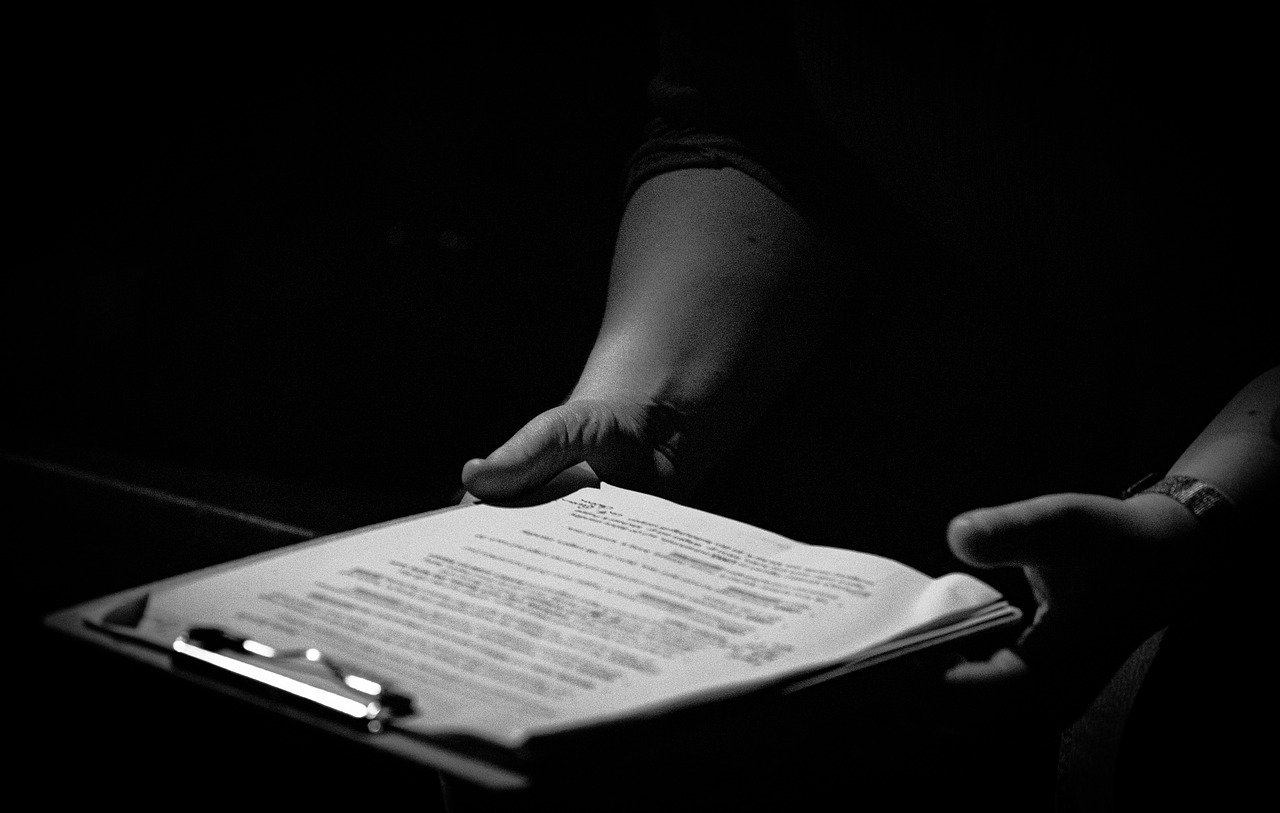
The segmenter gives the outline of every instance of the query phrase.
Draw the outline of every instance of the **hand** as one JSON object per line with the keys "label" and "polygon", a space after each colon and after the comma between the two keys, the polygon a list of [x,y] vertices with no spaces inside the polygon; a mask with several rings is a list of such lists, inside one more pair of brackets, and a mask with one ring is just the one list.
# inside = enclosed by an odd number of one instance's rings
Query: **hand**
{"label": "hand", "polygon": [[678,414],[667,406],[639,403],[621,397],[571,400],[536,417],[486,458],[469,460],[462,469],[462,482],[471,498],[486,500],[507,500],[526,495],[573,467],[588,467],[596,477],[616,485],[666,496],[676,496],[680,490],[676,454],[680,435]]}
{"label": "hand", "polygon": [[961,560],[980,567],[1021,566],[1039,603],[1032,622],[1013,647],[1001,650],[984,662],[964,662],[949,669],[945,679],[955,687],[1018,689],[1037,708],[1048,712],[1060,726],[1077,719],[1134,650],[1175,616],[1195,565],[1190,546],[1201,531],[1198,521],[1183,507],[1161,495],[1138,495],[1127,500],[1080,494],[1055,494],[994,508],[978,509],[954,518],[948,529],[948,545]]}

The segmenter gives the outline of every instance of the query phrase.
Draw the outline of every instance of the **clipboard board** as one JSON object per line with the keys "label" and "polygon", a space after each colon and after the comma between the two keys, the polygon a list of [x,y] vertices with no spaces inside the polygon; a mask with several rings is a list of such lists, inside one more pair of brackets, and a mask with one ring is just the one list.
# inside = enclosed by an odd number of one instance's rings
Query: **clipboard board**
{"label": "clipboard board", "polygon": [[[212,691],[367,748],[439,771],[495,792],[514,792],[528,787],[529,775],[511,760],[471,753],[455,744],[440,743],[391,728],[375,732],[345,723],[312,704],[223,676],[184,667],[174,653],[121,633],[140,621],[148,597],[154,593],[249,563],[284,555],[309,546],[330,542],[348,534],[368,530],[363,528],[297,543],[122,591],[62,609],[46,617],[45,624],[50,629],[83,644],[172,675],[203,690]],[[445,511],[460,510],[461,506],[450,506],[382,524],[397,523]]]}
{"label": "clipboard board", "polygon": [[[311,730],[320,730],[363,751],[408,765],[453,778],[485,792],[518,794],[539,786],[552,788],[580,783],[579,774],[592,772],[602,761],[666,767],[679,762],[715,763],[708,753],[737,770],[743,763],[734,749],[748,751],[766,742],[754,771],[770,768],[773,753],[840,752],[831,746],[843,735],[839,730],[817,736],[807,722],[828,717],[831,703],[847,703],[850,696],[881,714],[896,705],[913,684],[906,659],[899,657],[882,664],[871,660],[856,669],[837,669],[828,675],[810,675],[790,686],[778,685],[717,702],[680,708],[652,716],[613,722],[550,737],[528,753],[482,747],[448,738],[435,739],[389,727],[375,732],[338,721],[312,706],[206,673],[180,668],[172,653],[118,633],[140,620],[148,595],[228,570],[370,530],[374,525],[312,539],[128,589],[58,611],[46,618],[46,626],[71,639],[191,685],[191,692],[211,692]],[[386,526],[464,507],[451,506],[382,523]],[[927,716],[928,703],[915,710]],[[965,638],[977,642],[983,634]]]}

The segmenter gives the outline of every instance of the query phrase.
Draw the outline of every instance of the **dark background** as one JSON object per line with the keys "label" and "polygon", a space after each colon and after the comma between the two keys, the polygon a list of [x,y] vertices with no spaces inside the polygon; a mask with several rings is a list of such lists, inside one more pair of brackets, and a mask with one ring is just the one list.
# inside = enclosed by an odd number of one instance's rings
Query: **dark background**
{"label": "dark background", "polygon": [[[33,631],[45,614],[79,601],[310,537],[438,507],[457,497],[459,468],[567,393],[595,333],[617,217],[619,172],[648,115],[643,90],[654,66],[651,20],[642,12],[597,9],[589,19],[481,9],[340,20],[79,17],[18,19],[7,51],[9,257],[4,282],[4,504],[13,554],[10,592],[22,630]],[[1070,280],[1053,282],[1115,323],[1134,325],[1119,346],[1071,320],[1040,325],[1035,314],[1009,310],[1004,289],[970,290],[963,280],[944,280],[928,297],[893,300],[866,319],[857,380],[822,368],[723,469],[704,499],[797,538],[836,544],[904,543],[946,559],[940,533],[955,510],[1069,488],[1114,493],[1179,450],[1275,347],[1273,311],[1259,297],[1201,318],[1199,285],[1171,286],[1154,263],[1155,287],[1110,303],[1106,287],[1076,290]],[[133,718],[126,702],[86,737],[82,716],[87,702],[105,714],[113,669],[67,667],[43,635],[31,642],[53,685],[32,706],[60,741],[41,743],[38,760],[101,760]],[[220,744],[245,723],[211,700],[200,721]],[[1232,277],[1214,276],[1226,300],[1255,291],[1257,268],[1236,264]],[[1150,289],[1174,306],[1147,331],[1141,310]],[[150,724],[143,736],[187,742],[182,724]],[[1204,367],[1216,344],[1258,351]],[[281,740],[270,740],[242,762],[269,758]],[[971,344],[936,338],[949,332],[980,334]],[[843,477],[814,482],[814,471],[839,471]],[[333,765],[358,756],[326,751]],[[1024,348],[1020,332],[1045,334]]]}
{"label": "dark background", "polygon": [[[218,769],[256,771],[296,750],[307,773],[387,771],[361,752],[208,697],[192,697],[38,630],[43,616],[76,602],[318,535],[439,507],[456,499],[462,462],[490,451],[525,420],[564,397],[594,336],[611,254],[621,169],[646,117],[644,89],[655,59],[645,12],[537,13],[481,8],[311,20],[265,15],[211,19],[191,10],[156,16],[30,14],[14,18],[5,54],[8,254],[3,284],[3,505],[11,554],[8,596],[17,642],[41,677],[21,715],[22,763],[70,798],[127,797],[136,772],[180,787],[215,759]],[[419,777],[422,810],[434,807],[434,777]],[[306,799],[307,788],[281,788],[284,800]]]}
{"label": "dark background", "polygon": [[[619,206],[621,170],[649,115],[644,88],[656,65],[653,21],[644,9],[555,14],[475,8],[432,13],[424,20],[370,13],[339,19],[207,19],[190,12],[164,20],[107,14],[62,20],[50,12],[15,19],[16,45],[4,55],[10,88],[9,261],[2,297],[6,386],[3,444],[12,510],[44,537],[51,510],[18,490],[75,483],[101,494],[155,489],[316,534],[442,506],[457,496],[461,463],[489,451],[570,389],[598,324]],[[1257,201],[1273,171],[1244,160],[1263,135],[1235,134],[1212,171],[1234,198],[1199,199],[1184,165],[1158,166],[1155,186],[1198,234],[1160,213],[1138,219],[1150,232],[1117,240],[1123,249],[1086,277],[1023,268],[958,270],[910,233],[891,239],[860,282],[837,349],[817,359],[752,437],[709,480],[702,503],[809,542],[897,549],[934,569],[955,565],[939,542],[947,519],[961,509],[1066,489],[1113,493],[1171,460],[1243,381],[1274,359],[1276,321],[1258,282],[1261,268],[1242,234],[1262,234]],[[188,569],[164,539],[140,553],[115,558],[116,544],[78,544],[82,565],[29,588],[44,609]],[[216,537],[192,550],[220,562],[241,550]],[[53,512],[65,520],[95,515],[76,502]],[[1211,120],[1191,123],[1220,135]]]}
{"label": "dark background", "polygon": [[96,30],[29,32],[40,41],[6,70],[17,93],[10,197],[17,205],[6,320],[14,415],[5,445],[74,457],[102,453],[336,486],[365,486],[430,499],[455,488],[462,461],[486,452],[521,420],[565,394],[595,328],[617,213],[619,169],[643,119],[643,85],[653,63],[644,14],[613,14],[588,21],[488,19],[479,12],[438,16],[427,25],[389,19],[375,31],[334,26],[295,31],[193,21],[186,36],[118,25]]}

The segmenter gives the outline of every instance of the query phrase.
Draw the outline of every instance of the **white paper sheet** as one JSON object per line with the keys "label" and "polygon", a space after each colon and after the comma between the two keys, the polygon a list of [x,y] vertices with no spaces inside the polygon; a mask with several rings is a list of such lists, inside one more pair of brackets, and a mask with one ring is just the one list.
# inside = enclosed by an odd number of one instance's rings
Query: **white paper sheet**
{"label": "white paper sheet", "polygon": [[1000,600],[996,590],[962,573],[936,579],[888,559],[846,550],[805,545],[757,528],[635,492],[604,486],[584,489],[550,503],[525,509],[478,505],[381,526],[231,569],[152,596],[142,634],[158,642],[171,641],[189,626],[216,626],[281,649],[316,647],[355,673],[386,681],[415,699],[416,714],[400,724],[423,733],[468,733],[514,747],[530,736],[749,687],[777,677],[843,661],[895,637],[969,615]]}

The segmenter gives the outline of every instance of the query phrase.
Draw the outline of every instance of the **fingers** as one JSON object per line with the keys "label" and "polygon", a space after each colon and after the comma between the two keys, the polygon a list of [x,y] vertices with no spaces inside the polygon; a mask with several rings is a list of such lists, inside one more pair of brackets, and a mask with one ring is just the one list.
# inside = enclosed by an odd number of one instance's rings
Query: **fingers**
{"label": "fingers", "polygon": [[943,676],[944,684],[957,694],[956,701],[964,708],[978,707],[990,715],[1005,715],[1027,725],[1061,729],[1078,719],[1102,688],[1118,662],[1099,668],[1097,663],[1063,662],[1059,660],[1039,661],[1030,656],[1021,646],[1000,649],[984,660],[962,661],[947,669]]}
{"label": "fingers", "polygon": [[546,484],[566,470],[582,463],[599,464],[607,468],[619,457],[633,456],[640,445],[631,435],[639,434],[618,417],[620,406],[603,401],[583,400],[568,403],[542,413],[527,424],[501,446],[486,457],[471,460],[464,464],[461,475],[464,488],[479,499],[502,500],[520,496]]}
{"label": "fingers", "polygon": [[952,520],[947,530],[948,543],[955,555],[966,563],[982,567],[1017,565],[1044,565],[1080,563],[1105,548],[1125,528],[1119,500],[1096,495],[1076,494],[1054,494],[996,507],[979,509],[962,514]]}
{"label": "fingers", "polygon": [[564,406],[542,413],[527,424],[501,446],[486,457],[469,460],[463,466],[461,477],[464,487],[477,498],[488,500],[508,499],[528,492],[548,482],[561,472],[583,460],[586,454],[583,439],[586,435],[578,424],[592,420],[583,410]]}
{"label": "fingers", "polygon": [[1129,500],[1082,494],[1053,494],[1025,501],[967,512],[953,519],[948,528],[948,544],[960,560],[980,567],[1021,566],[1039,603],[1033,620],[1014,645],[983,660],[957,664],[946,672],[946,683],[968,691],[1015,688],[1031,697],[1055,719],[1067,723],[1079,715],[1134,648],[1169,619],[1179,597],[1178,586],[1187,582],[1174,571],[1184,559],[1172,543],[1182,531],[1165,517],[1164,502]]}
{"label": "fingers", "polygon": [[1011,649],[1003,648],[994,653],[988,660],[979,662],[964,661],[953,666],[945,672],[945,678],[948,683],[957,684],[993,684],[1024,678],[1029,670],[1025,661]]}

